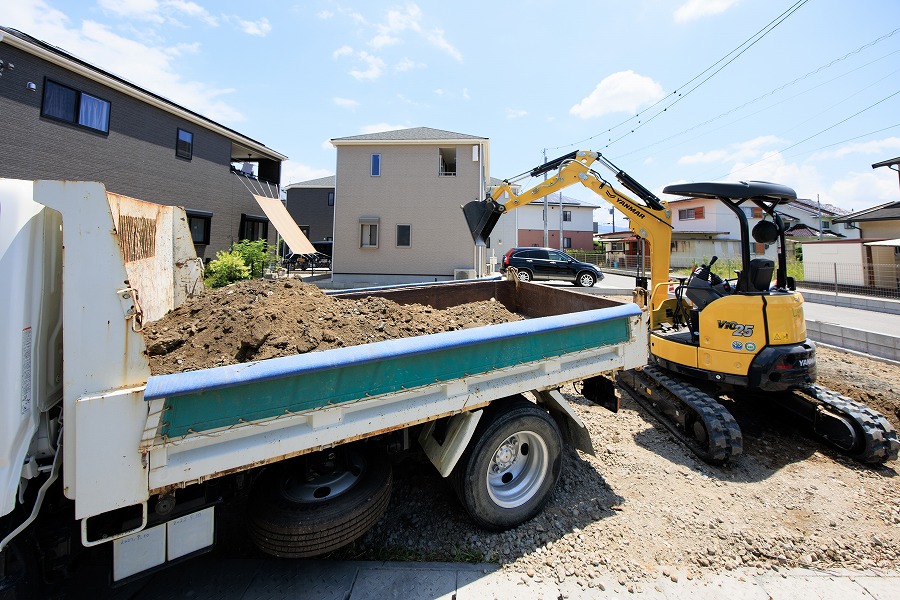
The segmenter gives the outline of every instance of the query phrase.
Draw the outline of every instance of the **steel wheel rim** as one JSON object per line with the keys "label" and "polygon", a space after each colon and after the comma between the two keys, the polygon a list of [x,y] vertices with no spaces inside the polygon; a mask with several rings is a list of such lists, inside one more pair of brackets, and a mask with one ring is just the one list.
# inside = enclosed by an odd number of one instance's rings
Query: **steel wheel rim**
{"label": "steel wheel rim", "polygon": [[549,469],[549,450],[542,437],[531,431],[520,431],[509,436],[498,445],[488,465],[486,475],[487,490],[492,502],[503,508],[513,508],[523,505],[536,495],[547,476]]}
{"label": "steel wheel rim", "polygon": [[519,271],[517,274],[518,279],[521,281],[526,282],[530,281],[531,277],[529,273],[524,271]]}
{"label": "steel wheel rim", "polygon": [[355,452],[348,452],[347,463],[345,470],[336,469],[332,472],[318,474],[312,477],[304,477],[301,473],[291,472],[283,481],[281,487],[281,493],[285,498],[298,503],[315,503],[325,501],[345,493],[356,485],[366,468],[365,458]]}

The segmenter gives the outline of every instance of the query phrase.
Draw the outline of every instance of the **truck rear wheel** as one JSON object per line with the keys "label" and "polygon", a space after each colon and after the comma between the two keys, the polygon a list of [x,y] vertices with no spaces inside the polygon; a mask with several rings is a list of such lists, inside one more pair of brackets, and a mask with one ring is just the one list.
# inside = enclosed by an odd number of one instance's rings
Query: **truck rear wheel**
{"label": "truck rear wheel", "polygon": [[521,396],[495,402],[481,421],[468,448],[458,462],[451,476],[455,490],[467,512],[478,525],[489,530],[505,530],[516,526],[532,518],[543,508],[559,477],[561,470],[562,438],[557,425],[545,410],[521,397]]}
{"label": "truck rear wheel", "polygon": [[392,475],[390,460],[384,453],[338,448],[317,453],[268,468],[254,484],[249,501],[249,533],[255,544],[265,553],[279,557],[295,558],[317,556],[342,547],[360,537],[377,522],[387,508],[392,486]]}

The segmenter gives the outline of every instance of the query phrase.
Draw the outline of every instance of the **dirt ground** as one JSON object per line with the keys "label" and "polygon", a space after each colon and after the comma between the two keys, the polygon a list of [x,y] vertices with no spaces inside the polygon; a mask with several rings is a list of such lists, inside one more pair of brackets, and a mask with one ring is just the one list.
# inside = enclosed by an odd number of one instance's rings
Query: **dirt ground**
{"label": "dirt ground", "polygon": [[[623,394],[622,409],[616,415],[583,399],[570,384],[562,391],[588,426],[596,452],[594,456],[566,449],[563,475],[545,510],[533,520],[504,533],[488,533],[472,525],[448,485],[425,460],[409,460],[395,465],[394,492],[387,513],[369,533],[331,558],[407,560],[495,561],[522,575],[523,582],[572,578],[584,587],[594,587],[601,576],[616,575],[622,585],[638,585],[664,568],[675,578],[740,568],[775,569],[798,566],[820,569],[900,569],[900,460],[876,467],[864,467],[804,436],[784,415],[752,402],[729,403],[744,435],[744,454],[728,466],[714,468],[699,461]],[[308,284],[254,281],[214,291],[145,328],[154,374],[160,374],[500,322],[514,318],[497,302],[485,302],[440,312],[424,306],[400,307],[382,299],[337,300]],[[817,356],[819,384],[865,403],[883,414],[900,429],[900,365],[820,346]]]}

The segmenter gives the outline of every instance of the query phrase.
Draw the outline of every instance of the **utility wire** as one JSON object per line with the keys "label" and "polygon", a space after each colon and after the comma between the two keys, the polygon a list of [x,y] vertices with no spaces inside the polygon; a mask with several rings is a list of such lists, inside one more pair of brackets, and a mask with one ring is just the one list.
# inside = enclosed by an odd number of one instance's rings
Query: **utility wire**
{"label": "utility wire", "polygon": [[[547,149],[548,150],[556,150],[582,144],[604,134],[609,133],[638,118],[674,97],[670,104],[665,107],[646,121],[640,122],[638,126],[616,139],[609,142],[604,148],[622,139],[666,111],[701,86],[748,50],[810,0],[798,0],[797,2],[733,50],[665,97],[643,110],[605,131],[576,142]],[[715,70],[708,76],[686,92],[679,94],[678,89],[683,89],[696,81],[715,68]],[[716,69],[723,61],[724,63]]]}
{"label": "utility wire", "polygon": [[[782,154],[786,151],[796,147],[852,119],[897,95],[900,94],[900,90],[893,93],[845,118],[838,122],[808,137],[780,150],[778,154]],[[719,180],[729,175],[745,170],[767,160],[763,158],[755,162],[744,166],[727,174],[721,175],[714,179]]]}
{"label": "utility wire", "polygon": [[[741,105],[726,111],[712,118],[667,137],[653,142],[645,146],[623,154],[617,155],[621,158],[649,149],[712,123],[731,114],[739,111],[765,98],[773,95],[798,83],[860,52],[865,49],[893,36],[900,32],[899,28],[854,50],[791,81],[769,91]],[[900,50],[896,50],[822,83],[751,114],[728,123],[732,124],[778,105],[835,81],[868,66],[900,52]]]}

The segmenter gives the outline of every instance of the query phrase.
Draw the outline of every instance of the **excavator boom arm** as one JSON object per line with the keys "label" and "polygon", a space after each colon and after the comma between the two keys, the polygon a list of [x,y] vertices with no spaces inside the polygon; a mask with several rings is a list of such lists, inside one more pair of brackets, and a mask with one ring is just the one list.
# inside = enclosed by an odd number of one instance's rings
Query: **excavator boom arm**
{"label": "excavator boom arm", "polygon": [[[619,169],[597,152],[579,150],[539,166],[522,176],[534,177],[556,170],[555,175],[529,189],[516,193],[509,179],[496,186],[484,202],[473,201],[463,209],[471,209],[466,215],[475,239],[486,239],[501,214],[538,200],[572,185],[580,184],[591,190],[628,218],[629,227],[634,234],[648,241],[651,247],[650,260],[651,282],[649,289],[652,295],[651,305],[655,310],[667,296],[668,290],[665,284],[669,281],[670,251],[672,233],[671,212],[667,205],[623,171]],[[617,190],[590,168],[594,162],[598,162],[613,172],[619,182],[647,204],[642,204]],[[478,225],[470,217],[469,212],[475,213],[478,208],[491,217],[484,219],[481,228],[476,232]]]}

